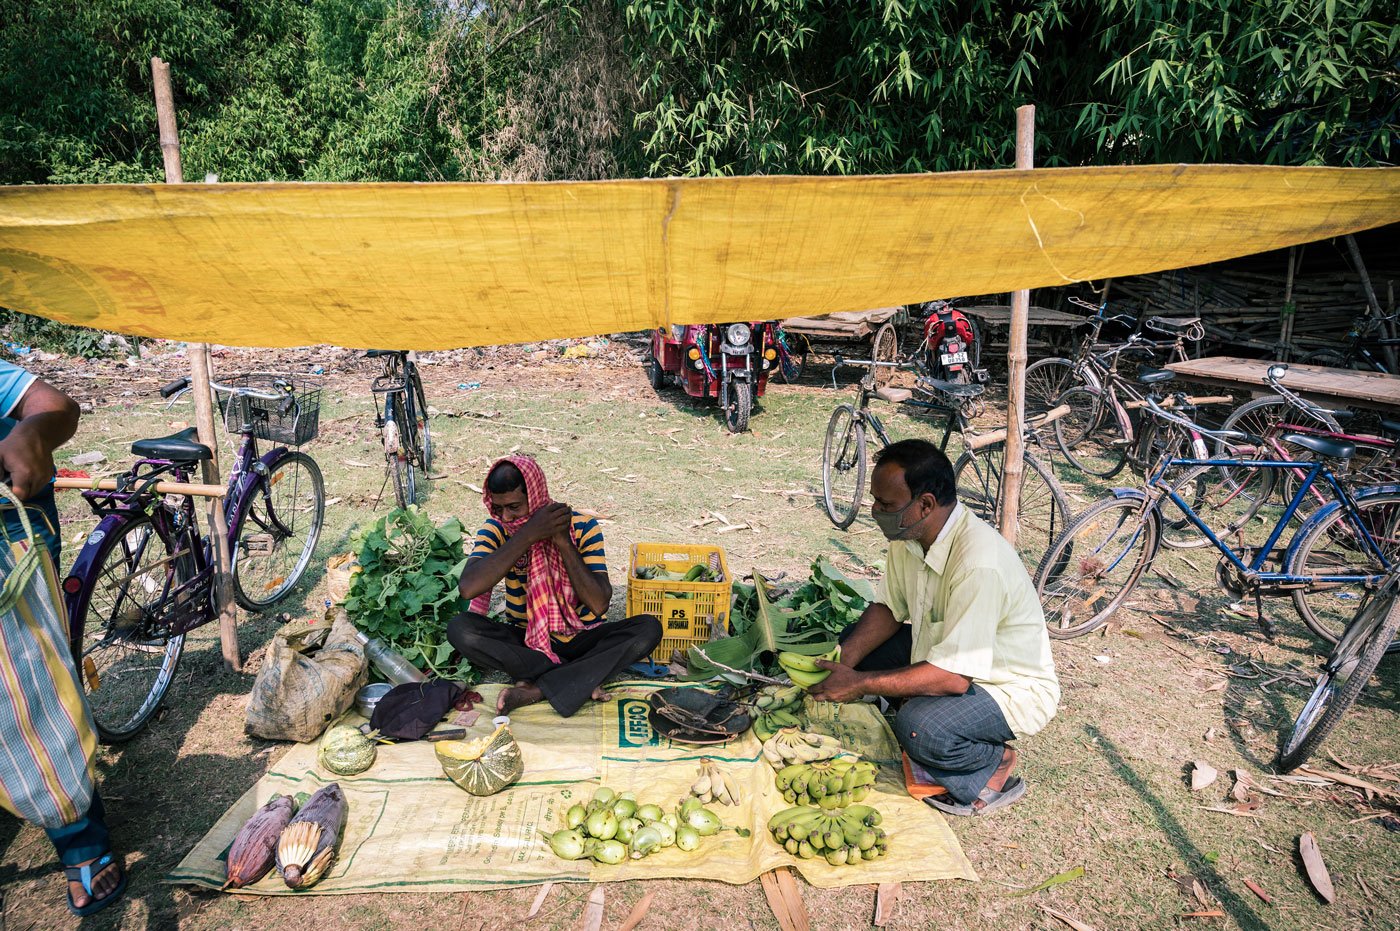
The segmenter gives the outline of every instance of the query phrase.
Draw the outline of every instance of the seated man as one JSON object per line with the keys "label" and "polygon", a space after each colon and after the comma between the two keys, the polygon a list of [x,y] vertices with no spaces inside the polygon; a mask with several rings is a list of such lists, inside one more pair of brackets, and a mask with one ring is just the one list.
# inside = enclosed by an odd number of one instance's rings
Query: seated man
{"label": "seated man", "polygon": [[890,543],[885,576],[877,599],[843,637],[841,664],[818,661],[832,674],[812,692],[817,699],[848,701],[871,695],[903,700],[895,722],[896,736],[911,759],[948,793],[925,801],[952,815],[980,815],[1014,803],[1026,792],[1024,780],[1012,775],[1018,756],[1008,742],[1038,733],[1055,714],[1060,695],[1041,606],[1027,572],[1012,545],[957,501],[953,470],[947,457],[933,443],[905,439],[880,451],[872,478],[873,517]]}
{"label": "seated man", "polygon": [[[660,621],[646,614],[611,623],[605,621],[612,595],[604,555],[603,534],[596,521],[550,499],[543,471],[532,457],[514,456],[496,462],[487,475],[483,498],[490,517],[479,533],[458,586],[463,597],[473,599],[470,610],[449,622],[448,639],[472,664],[498,669],[515,678],[515,686],[502,690],[496,706],[501,713],[545,699],[564,717],[572,716],[587,699],[608,700],[601,686],[607,678],[650,654],[663,638]],[[486,616],[493,587],[504,578],[506,623],[494,622]]]}

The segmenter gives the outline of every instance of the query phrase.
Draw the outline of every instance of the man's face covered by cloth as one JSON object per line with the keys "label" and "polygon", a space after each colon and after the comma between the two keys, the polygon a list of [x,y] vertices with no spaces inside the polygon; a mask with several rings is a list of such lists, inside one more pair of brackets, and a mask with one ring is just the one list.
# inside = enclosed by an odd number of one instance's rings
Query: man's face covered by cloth
{"label": "man's face covered by cloth", "polygon": [[505,524],[510,525],[529,517],[529,504],[525,489],[521,487],[507,492],[492,492],[489,510],[492,517]]}

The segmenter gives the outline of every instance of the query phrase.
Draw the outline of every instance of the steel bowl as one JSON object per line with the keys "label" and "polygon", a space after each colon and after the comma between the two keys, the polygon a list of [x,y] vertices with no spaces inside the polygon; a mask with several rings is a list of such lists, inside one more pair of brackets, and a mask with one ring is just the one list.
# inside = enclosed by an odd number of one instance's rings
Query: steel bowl
{"label": "steel bowl", "polygon": [[372,683],[361,688],[356,694],[354,703],[356,711],[367,719],[371,717],[375,707],[381,698],[393,688],[392,683]]}

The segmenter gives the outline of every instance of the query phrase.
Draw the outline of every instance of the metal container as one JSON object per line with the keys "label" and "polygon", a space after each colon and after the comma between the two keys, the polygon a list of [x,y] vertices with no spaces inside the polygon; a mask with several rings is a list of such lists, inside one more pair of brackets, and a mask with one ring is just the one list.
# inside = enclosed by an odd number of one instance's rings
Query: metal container
{"label": "metal container", "polygon": [[372,683],[361,688],[356,694],[354,703],[356,711],[367,719],[371,718],[374,709],[380,699],[394,687],[391,683]]}

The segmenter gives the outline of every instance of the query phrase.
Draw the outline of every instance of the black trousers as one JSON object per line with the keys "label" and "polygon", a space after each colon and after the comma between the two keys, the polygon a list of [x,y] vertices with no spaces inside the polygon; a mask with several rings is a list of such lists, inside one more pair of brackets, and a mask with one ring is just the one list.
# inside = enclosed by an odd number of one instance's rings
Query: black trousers
{"label": "black trousers", "polygon": [[[970,804],[986,786],[1000,763],[1006,746],[1014,737],[996,700],[974,684],[963,695],[925,696],[905,699],[897,713],[894,726],[896,738],[912,760],[928,773],[932,780],[947,789],[950,797],[960,804]],[[856,668],[861,671],[897,669],[911,665],[912,627],[903,625],[901,630],[870,653]]]}
{"label": "black trousers", "polygon": [[452,645],[474,665],[497,669],[518,680],[530,681],[540,688],[549,704],[563,717],[571,717],[606,679],[650,654],[662,640],[662,628],[658,619],[650,615],[640,615],[614,622],[605,622],[584,630],[568,641],[552,640],[551,647],[563,662],[557,665],[542,653],[524,645],[524,627],[492,621],[479,613],[463,612],[449,622],[447,634]]}

